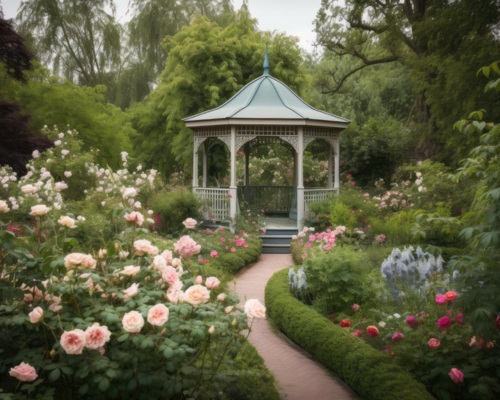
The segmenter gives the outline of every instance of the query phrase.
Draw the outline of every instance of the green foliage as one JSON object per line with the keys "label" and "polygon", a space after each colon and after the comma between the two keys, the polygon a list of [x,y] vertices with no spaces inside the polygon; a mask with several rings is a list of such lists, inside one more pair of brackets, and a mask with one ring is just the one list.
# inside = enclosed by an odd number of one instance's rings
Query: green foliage
{"label": "green foliage", "polygon": [[308,286],[314,298],[314,306],[325,315],[347,311],[351,305],[356,303],[361,304],[369,302],[375,295],[374,287],[369,280],[366,269],[361,268],[358,259],[354,253],[346,250],[334,249],[328,252],[317,253],[312,257],[307,258],[304,263]]}
{"label": "green foliage", "polygon": [[337,201],[333,206],[330,216],[330,221],[333,226],[345,226],[350,229],[354,228],[356,224],[355,214],[351,213],[351,211],[346,205],[339,201]]}
{"label": "green foliage", "polygon": [[197,198],[192,192],[184,190],[176,190],[178,191],[166,192],[161,192],[153,196],[150,203],[151,208],[161,217],[159,231],[165,234],[173,234],[183,229],[182,222],[188,218],[193,218],[197,219],[199,211],[199,203]]}
{"label": "green foliage", "polygon": [[332,370],[345,382],[363,398],[378,400],[414,399],[416,400],[433,399],[422,384],[416,382],[410,374],[399,367],[389,358],[367,344],[353,336],[339,325],[335,325],[312,309],[293,297],[290,292],[288,285],[288,270],[286,269],[274,274],[266,285],[265,295],[267,312],[279,328],[284,331],[289,338],[313,355],[324,365]]}
{"label": "green foliage", "polygon": [[129,121],[129,116],[113,105],[104,102],[105,87],[99,85],[93,88],[87,87],[80,87],[66,80],[50,75],[48,70],[38,66],[32,71],[26,73],[28,83],[24,84],[9,78],[4,67],[0,65],[0,98],[8,100],[14,100],[25,108],[26,112],[31,115],[31,122],[35,129],[40,130],[45,126],[52,128],[56,124],[61,132],[65,132],[68,125],[72,129],[77,130],[83,143],[82,150],[88,152],[93,148],[96,161],[103,165],[108,165],[114,168],[118,167],[120,160],[120,151],[126,151],[130,149],[129,136],[135,132]]}

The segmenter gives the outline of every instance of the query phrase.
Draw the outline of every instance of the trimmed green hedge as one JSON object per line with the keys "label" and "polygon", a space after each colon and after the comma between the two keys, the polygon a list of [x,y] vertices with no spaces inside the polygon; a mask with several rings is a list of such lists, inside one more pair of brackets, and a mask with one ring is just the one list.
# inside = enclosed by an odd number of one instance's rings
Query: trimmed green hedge
{"label": "trimmed green hedge", "polygon": [[324,317],[292,296],[288,284],[288,268],[274,274],[268,282],[265,291],[265,303],[268,315],[274,320],[279,329],[283,330],[290,339],[312,354],[324,365],[332,370],[354,390],[365,399],[384,400],[430,400],[435,398],[428,393],[424,386],[416,381],[411,374],[405,371],[388,357],[370,346],[360,339],[351,335],[348,331],[332,323]]}
{"label": "trimmed green hedge", "polygon": [[234,274],[247,265],[254,263],[259,259],[262,249],[262,240],[258,238],[246,238],[245,241],[250,245],[247,247],[237,247],[236,253],[232,253],[230,252],[218,255],[219,257],[212,259],[210,263],[211,267],[217,268],[229,273]]}

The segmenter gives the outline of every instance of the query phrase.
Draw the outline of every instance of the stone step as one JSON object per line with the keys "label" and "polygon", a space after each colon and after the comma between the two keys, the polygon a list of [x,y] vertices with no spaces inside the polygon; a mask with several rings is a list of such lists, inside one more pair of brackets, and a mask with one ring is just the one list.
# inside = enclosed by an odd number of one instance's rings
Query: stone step
{"label": "stone step", "polygon": [[263,244],[262,247],[262,253],[265,254],[290,254],[291,252],[290,248],[290,244]]}

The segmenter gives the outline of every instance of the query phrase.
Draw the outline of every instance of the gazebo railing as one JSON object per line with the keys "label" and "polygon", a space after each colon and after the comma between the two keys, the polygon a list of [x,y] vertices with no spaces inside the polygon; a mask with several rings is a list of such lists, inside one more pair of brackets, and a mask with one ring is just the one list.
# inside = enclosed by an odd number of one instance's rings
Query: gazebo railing
{"label": "gazebo railing", "polygon": [[294,186],[276,186],[272,185],[264,186],[255,186],[252,185],[248,186],[238,186],[238,198],[244,200],[253,208],[263,210],[268,213],[289,213],[291,208]]}
{"label": "gazebo railing", "polygon": [[309,205],[316,202],[326,200],[338,194],[338,189],[333,189],[327,188],[329,189],[317,188],[304,188],[304,209],[305,213],[309,212]]}
{"label": "gazebo railing", "polygon": [[193,190],[196,195],[201,201],[201,211],[205,219],[210,220],[225,221],[230,219],[230,197],[228,196],[229,188],[199,188],[193,188]]}

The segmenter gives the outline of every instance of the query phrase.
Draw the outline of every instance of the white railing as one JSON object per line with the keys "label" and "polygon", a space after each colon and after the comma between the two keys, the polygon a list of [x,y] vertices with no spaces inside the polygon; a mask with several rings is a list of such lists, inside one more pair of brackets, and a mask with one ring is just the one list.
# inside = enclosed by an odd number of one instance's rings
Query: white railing
{"label": "white railing", "polygon": [[309,212],[309,205],[315,202],[326,200],[338,194],[338,189],[332,189],[310,188],[305,188],[304,191],[304,209],[305,213]]}
{"label": "white railing", "polygon": [[209,220],[224,221],[229,220],[230,210],[230,197],[228,196],[229,188],[193,188],[194,192],[201,202],[201,211],[205,219]]}

